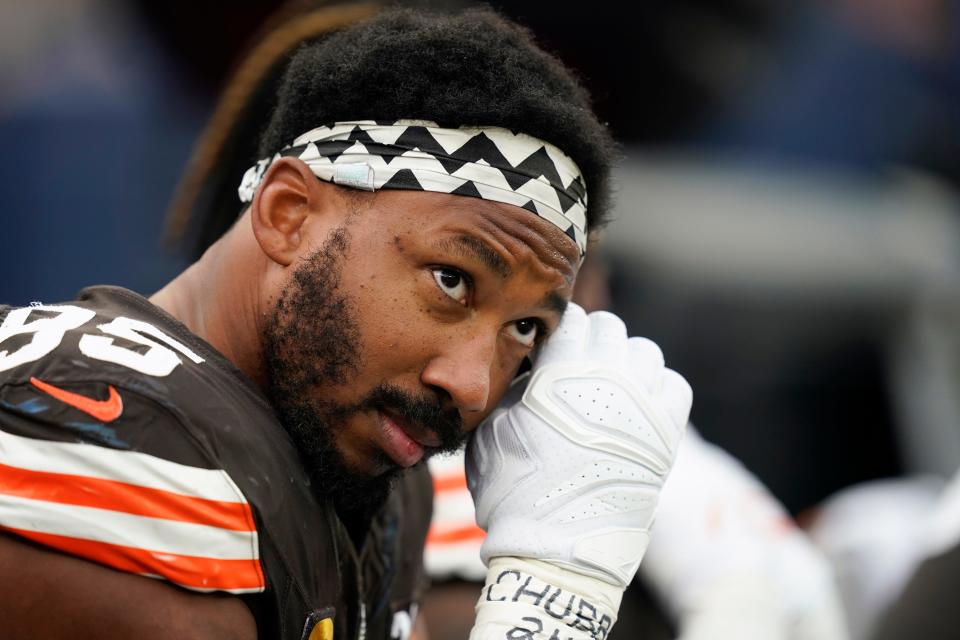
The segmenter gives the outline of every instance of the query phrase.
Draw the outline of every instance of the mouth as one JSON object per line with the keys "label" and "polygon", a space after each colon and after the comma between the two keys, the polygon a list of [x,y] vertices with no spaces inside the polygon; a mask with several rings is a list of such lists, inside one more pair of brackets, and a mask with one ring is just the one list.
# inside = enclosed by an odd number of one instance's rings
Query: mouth
{"label": "mouth", "polygon": [[422,459],[425,453],[425,449],[439,446],[440,442],[436,435],[430,433],[426,429],[407,423],[395,414],[387,410],[378,409],[377,413],[384,436],[382,444],[385,453],[396,463],[402,467],[406,468],[414,465]]}

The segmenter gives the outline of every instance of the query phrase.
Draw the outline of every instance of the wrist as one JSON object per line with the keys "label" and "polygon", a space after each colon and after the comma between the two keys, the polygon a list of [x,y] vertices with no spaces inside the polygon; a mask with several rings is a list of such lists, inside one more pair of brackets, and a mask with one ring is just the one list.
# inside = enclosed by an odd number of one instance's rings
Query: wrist
{"label": "wrist", "polygon": [[508,638],[512,640],[547,640],[558,637],[574,640],[605,640],[616,619],[624,589],[604,581],[542,561],[512,557],[497,557],[490,561],[486,581],[476,607],[476,623],[470,636],[471,640],[486,640],[490,638]]}

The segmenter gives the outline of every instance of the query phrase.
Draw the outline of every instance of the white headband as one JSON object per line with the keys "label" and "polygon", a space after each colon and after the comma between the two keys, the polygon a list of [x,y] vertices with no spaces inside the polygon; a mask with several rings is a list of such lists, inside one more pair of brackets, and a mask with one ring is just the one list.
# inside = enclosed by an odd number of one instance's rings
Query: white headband
{"label": "white headband", "polygon": [[533,137],[496,127],[441,128],[431,121],[401,120],[391,123],[368,121],[340,122],[314,129],[300,136],[289,146],[271,158],[263,159],[247,171],[238,190],[241,202],[251,202],[268,167],[281,156],[294,156],[305,162],[319,179],[362,190],[392,189],[419,190],[468,196],[519,206],[553,223],[575,241],[583,257],[586,251],[586,215],[587,195],[584,181],[576,164],[555,146]]}

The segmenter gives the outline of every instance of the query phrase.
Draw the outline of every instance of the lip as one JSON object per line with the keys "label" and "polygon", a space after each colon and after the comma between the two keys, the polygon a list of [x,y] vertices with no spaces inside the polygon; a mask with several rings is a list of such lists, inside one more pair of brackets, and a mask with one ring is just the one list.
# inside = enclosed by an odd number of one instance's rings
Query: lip
{"label": "lip", "polygon": [[440,438],[430,430],[420,425],[410,423],[389,409],[380,408],[380,412],[387,417],[407,435],[408,437],[424,447],[436,447],[440,446]]}
{"label": "lip", "polygon": [[383,448],[385,452],[394,462],[403,467],[409,467],[414,465],[424,457],[424,446],[431,446],[426,442],[422,443],[413,437],[399,420],[381,410],[377,410],[384,436]]}

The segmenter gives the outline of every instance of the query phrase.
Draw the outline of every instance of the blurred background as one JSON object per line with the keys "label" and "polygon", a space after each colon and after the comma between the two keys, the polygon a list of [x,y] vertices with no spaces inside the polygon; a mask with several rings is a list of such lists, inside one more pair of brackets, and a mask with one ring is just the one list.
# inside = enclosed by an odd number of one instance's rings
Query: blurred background
{"label": "blurred background", "polygon": [[[563,3],[520,0],[490,4],[533,30],[544,45],[577,70],[595,97],[597,109],[623,146],[615,221],[592,256],[593,268],[609,280],[609,305],[635,332],[656,340],[697,391],[692,419],[704,436],[736,454],[797,515],[840,489],[870,479],[910,474],[946,479],[960,466],[960,54],[960,2],[946,0],[647,0],[626,10],[620,2]],[[185,266],[191,254],[162,248],[164,215],[198,136],[239,57],[280,2],[238,1],[0,0],[0,301],[17,304],[68,299],[87,284],[112,283],[150,294]]]}

